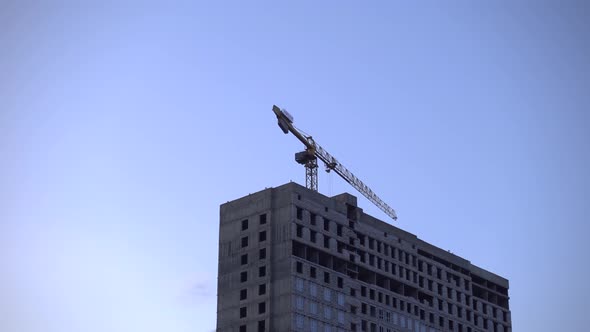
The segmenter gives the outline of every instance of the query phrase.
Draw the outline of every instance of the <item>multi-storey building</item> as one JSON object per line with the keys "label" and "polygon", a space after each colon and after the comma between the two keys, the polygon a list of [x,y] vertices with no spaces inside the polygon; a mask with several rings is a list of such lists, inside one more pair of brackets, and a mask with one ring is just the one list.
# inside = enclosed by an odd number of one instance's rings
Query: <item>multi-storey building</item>
{"label": "multi-storey building", "polygon": [[483,331],[511,332],[508,290],[508,280],[474,265],[464,259],[421,240],[411,234],[364,213],[357,205],[356,197],[349,194],[343,194],[330,198],[294,183],[289,183],[279,187],[267,189],[221,205],[220,222],[217,332],[306,331],[336,332],[349,331],[390,332],[396,331],[415,332],[450,331],[467,332]]}

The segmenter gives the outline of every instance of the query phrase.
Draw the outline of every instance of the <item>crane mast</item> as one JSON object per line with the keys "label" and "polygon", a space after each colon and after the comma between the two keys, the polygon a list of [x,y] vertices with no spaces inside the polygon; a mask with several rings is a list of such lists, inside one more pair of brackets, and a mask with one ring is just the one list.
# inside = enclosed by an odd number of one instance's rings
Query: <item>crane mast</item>
{"label": "crane mast", "polygon": [[393,219],[397,220],[396,212],[382,200],[366,185],[351,172],[347,169],[323,148],[313,140],[312,136],[305,135],[293,125],[293,117],[286,111],[281,109],[273,104],[273,111],[277,118],[279,127],[286,135],[290,132],[304,144],[305,150],[295,154],[295,158],[297,162],[304,165],[306,170],[306,187],[311,190],[318,192],[318,176],[317,171],[318,165],[317,158],[324,162],[327,173],[332,170],[362,194],[385,213]]}

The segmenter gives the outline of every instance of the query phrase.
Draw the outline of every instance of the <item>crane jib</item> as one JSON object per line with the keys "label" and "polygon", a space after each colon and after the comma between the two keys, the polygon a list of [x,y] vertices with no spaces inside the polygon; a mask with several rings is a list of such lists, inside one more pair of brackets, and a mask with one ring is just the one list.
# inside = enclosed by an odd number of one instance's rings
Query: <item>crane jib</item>
{"label": "crane jib", "polygon": [[326,170],[333,170],[341,177],[385,213],[393,219],[397,221],[397,216],[394,210],[390,207],[382,200],[366,185],[351,172],[348,170],[309,136],[306,136],[293,126],[293,117],[285,110],[280,109],[277,105],[273,105],[273,111],[277,118],[279,126],[285,135],[290,132],[306,146],[306,150],[296,154],[296,161],[306,166],[306,186],[312,190],[317,191],[317,162],[310,158],[312,155],[323,161],[326,165]]}

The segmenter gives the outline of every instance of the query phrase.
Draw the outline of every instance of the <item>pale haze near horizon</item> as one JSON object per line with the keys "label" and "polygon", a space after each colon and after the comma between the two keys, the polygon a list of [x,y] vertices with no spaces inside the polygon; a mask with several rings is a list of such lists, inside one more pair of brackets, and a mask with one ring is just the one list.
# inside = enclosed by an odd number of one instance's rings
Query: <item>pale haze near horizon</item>
{"label": "pale haze near horizon", "polygon": [[[71,2],[7,2],[0,3],[0,331],[210,331],[215,329],[219,204],[291,180],[304,184],[304,170],[292,158],[303,146],[293,137],[282,134],[270,109],[274,103],[293,113],[296,125],[309,133],[398,212],[396,226],[510,280],[513,331],[580,331],[588,329],[588,226],[590,114],[589,5],[584,1],[454,2],[382,2],[200,3],[103,3],[84,5]],[[320,173],[320,192],[329,196],[348,191],[357,197],[364,211],[386,221],[392,221],[336,175]]]}

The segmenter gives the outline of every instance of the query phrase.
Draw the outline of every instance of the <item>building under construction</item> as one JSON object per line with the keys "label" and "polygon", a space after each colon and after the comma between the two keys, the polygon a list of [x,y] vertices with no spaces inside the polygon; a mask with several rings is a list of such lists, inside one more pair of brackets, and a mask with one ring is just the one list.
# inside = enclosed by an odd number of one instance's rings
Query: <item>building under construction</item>
{"label": "building under construction", "polygon": [[318,331],[325,332],[358,331],[383,332],[401,331],[410,332],[454,331],[465,332],[486,331],[511,332],[511,317],[509,307],[508,280],[474,265],[467,260],[421,240],[414,235],[364,213],[357,205],[357,198],[349,194],[342,194],[331,198],[294,183],[289,183],[279,187],[267,189],[221,205],[220,220],[217,329],[221,332],[292,331]]}

